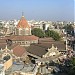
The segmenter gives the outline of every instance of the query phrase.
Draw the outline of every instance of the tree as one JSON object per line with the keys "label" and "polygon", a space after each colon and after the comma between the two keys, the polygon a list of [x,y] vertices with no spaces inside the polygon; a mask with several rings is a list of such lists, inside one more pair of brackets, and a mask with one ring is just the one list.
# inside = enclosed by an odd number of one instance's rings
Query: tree
{"label": "tree", "polygon": [[60,40],[60,35],[56,32],[52,33],[55,34],[51,37],[56,41]]}
{"label": "tree", "polygon": [[44,32],[40,29],[39,28],[35,28],[31,31],[32,35],[33,35],[37,36],[41,38],[45,36]]}
{"label": "tree", "polygon": [[48,30],[44,32],[46,33],[44,34],[48,37],[51,37],[56,41],[60,40],[60,35],[56,32],[52,30]]}
{"label": "tree", "polygon": [[64,26],[65,31],[69,34],[72,35],[74,34],[74,29],[72,25],[68,25]]}
{"label": "tree", "polygon": [[68,72],[69,74],[70,75],[75,75],[75,58],[74,56],[71,60],[71,66]]}

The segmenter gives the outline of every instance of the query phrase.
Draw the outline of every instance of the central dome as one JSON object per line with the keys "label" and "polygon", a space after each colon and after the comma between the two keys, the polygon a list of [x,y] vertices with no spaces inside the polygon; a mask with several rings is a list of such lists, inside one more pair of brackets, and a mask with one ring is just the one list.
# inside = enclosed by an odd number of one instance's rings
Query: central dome
{"label": "central dome", "polygon": [[29,24],[28,23],[24,17],[25,16],[22,16],[17,26],[17,28],[30,28]]}

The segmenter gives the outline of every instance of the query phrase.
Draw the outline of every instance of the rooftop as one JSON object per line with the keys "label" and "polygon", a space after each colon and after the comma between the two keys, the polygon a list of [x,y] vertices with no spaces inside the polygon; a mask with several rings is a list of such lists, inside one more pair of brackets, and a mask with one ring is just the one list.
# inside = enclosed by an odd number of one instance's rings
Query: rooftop
{"label": "rooftop", "polygon": [[[42,40],[41,39],[39,39],[39,43],[38,44],[33,44],[28,47],[26,47],[26,49],[30,53],[38,56],[37,56],[42,57],[42,55],[46,54],[48,52],[47,49],[52,47],[52,44],[54,44],[55,47],[57,47],[57,49],[58,51],[65,51],[65,45],[64,42],[61,41],[53,41],[52,40],[50,41],[49,37],[48,39],[47,38]],[[47,39],[47,40],[46,40]]]}
{"label": "rooftop", "polygon": [[25,52],[26,55],[26,51],[25,48],[19,45],[17,45],[17,46],[13,48],[13,54],[17,56],[17,57],[21,57]]}
{"label": "rooftop", "polygon": [[19,40],[17,41],[22,40],[24,41],[24,40],[28,41],[31,40],[29,41],[33,40],[37,40],[39,38],[37,36],[31,35],[27,36],[29,35],[25,36],[18,36],[12,35],[14,36],[9,36],[2,38],[0,38],[2,42],[2,39],[4,41],[8,39],[15,40]]}
{"label": "rooftop", "polygon": [[25,64],[21,62],[20,63],[16,63],[11,66],[6,72],[7,75],[11,74],[17,71],[20,72],[20,71],[26,73],[30,73],[28,72],[32,73],[35,69],[36,65],[34,64],[27,64],[23,65]]}
{"label": "rooftop", "polygon": [[23,17],[25,16],[22,16],[17,26],[17,28],[30,28],[30,27],[27,22],[25,18]]}

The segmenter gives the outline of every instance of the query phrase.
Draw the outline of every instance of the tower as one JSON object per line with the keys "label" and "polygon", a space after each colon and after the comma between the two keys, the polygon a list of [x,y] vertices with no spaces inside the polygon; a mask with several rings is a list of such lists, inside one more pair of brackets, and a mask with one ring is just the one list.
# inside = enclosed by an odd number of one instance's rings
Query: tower
{"label": "tower", "polygon": [[31,27],[30,26],[23,15],[23,14],[22,12],[22,16],[16,28],[15,35],[31,35]]}

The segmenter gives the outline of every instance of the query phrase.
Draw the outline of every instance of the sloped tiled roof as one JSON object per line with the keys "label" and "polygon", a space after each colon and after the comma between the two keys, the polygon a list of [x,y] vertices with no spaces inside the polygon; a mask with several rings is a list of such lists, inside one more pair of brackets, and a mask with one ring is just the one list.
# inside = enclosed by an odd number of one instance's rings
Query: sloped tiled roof
{"label": "sloped tiled roof", "polygon": [[[47,53],[47,49],[52,47],[52,45],[53,43],[56,48],[57,46],[58,51],[65,51],[65,45],[63,41],[52,41],[51,39],[51,42],[49,38],[45,38],[45,39],[46,40],[42,39],[43,40],[39,39],[39,44],[33,44],[28,47],[26,47],[26,50],[30,53],[41,57],[43,55],[46,53]],[[49,41],[48,42],[48,40],[49,40]]]}
{"label": "sloped tiled roof", "polygon": [[19,22],[17,26],[17,28],[30,28],[30,27],[25,18],[24,17],[23,15]]}
{"label": "sloped tiled roof", "polygon": [[37,36],[31,35],[27,36],[29,35],[23,36],[17,36],[13,35],[15,36],[10,36],[2,38],[3,39],[8,40],[6,39],[14,40],[18,40],[16,41],[23,40],[21,41],[25,40],[28,41],[37,40],[39,38]]}
{"label": "sloped tiled roof", "polygon": [[[27,56],[27,52],[25,48],[17,44],[13,44],[10,46],[8,46],[7,44],[3,44],[1,45],[0,43],[0,51],[2,49],[6,49],[5,46],[7,45],[7,47],[8,51],[9,49],[10,51],[7,52],[11,53],[11,50],[12,49],[13,50],[13,54],[18,57],[20,57],[25,53]],[[5,51],[6,50],[4,50],[4,51]]]}
{"label": "sloped tiled roof", "polygon": [[31,45],[28,47],[26,47],[27,52],[31,53],[32,54],[36,55],[40,57],[43,57],[41,56],[47,53],[47,52],[45,47],[43,47],[36,45]]}
{"label": "sloped tiled roof", "polygon": [[17,45],[17,46],[13,48],[13,54],[18,57],[21,57],[25,52],[26,54],[26,52],[25,48],[19,45]]}

